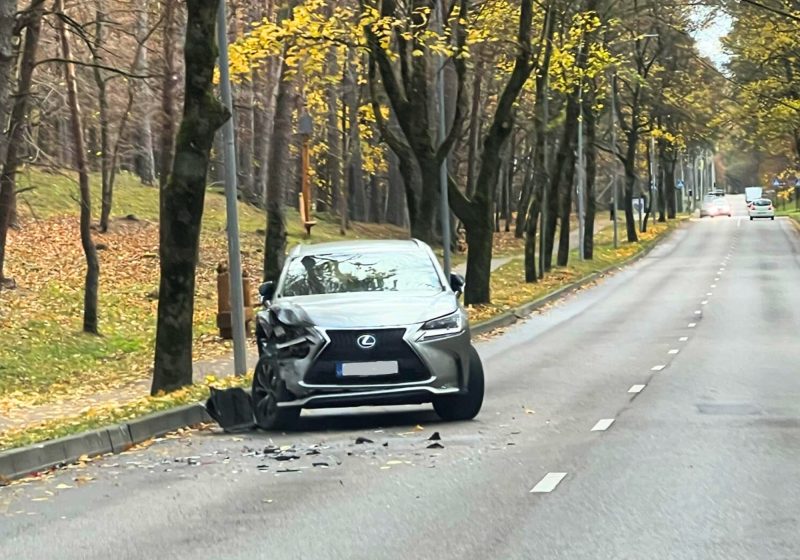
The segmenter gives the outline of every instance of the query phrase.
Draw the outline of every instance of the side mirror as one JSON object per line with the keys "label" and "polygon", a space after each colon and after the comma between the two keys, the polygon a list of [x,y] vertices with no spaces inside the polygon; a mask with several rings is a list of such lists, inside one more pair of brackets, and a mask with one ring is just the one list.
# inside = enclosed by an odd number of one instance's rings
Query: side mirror
{"label": "side mirror", "polygon": [[463,292],[465,284],[465,280],[464,277],[457,273],[450,273],[450,287],[457,295],[461,295]]}
{"label": "side mirror", "polygon": [[264,283],[260,285],[259,289],[259,293],[261,297],[262,304],[266,304],[268,302],[272,300],[275,294],[275,283],[271,281]]}

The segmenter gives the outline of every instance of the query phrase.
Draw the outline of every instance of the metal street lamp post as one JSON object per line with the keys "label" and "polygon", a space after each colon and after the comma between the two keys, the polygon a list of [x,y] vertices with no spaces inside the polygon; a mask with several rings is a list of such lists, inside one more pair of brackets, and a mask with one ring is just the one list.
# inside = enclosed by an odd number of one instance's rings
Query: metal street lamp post
{"label": "metal street lamp post", "polygon": [[217,26],[219,55],[220,87],[223,104],[232,115],[223,126],[226,208],[230,286],[231,314],[234,355],[234,374],[244,375],[247,369],[245,332],[244,301],[237,201],[237,178],[232,99],[227,44],[226,11],[225,0],[220,0],[218,9]]}

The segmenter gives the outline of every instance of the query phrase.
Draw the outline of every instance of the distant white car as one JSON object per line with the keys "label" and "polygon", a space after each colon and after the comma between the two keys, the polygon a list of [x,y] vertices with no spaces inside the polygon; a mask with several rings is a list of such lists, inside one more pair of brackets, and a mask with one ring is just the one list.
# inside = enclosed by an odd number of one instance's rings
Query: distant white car
{"label": "distant white car", "polygon": [[723,197],[713,198],[706,198],[700,212],[701,217],[709,216],[711,217],[724,215],[730,217],[732,216],[732,210],[730,205],[724,196]]}
{"label": "distant white car", "polygon": [[749,216],[751,221],[757,218],[768,218],[774,221],[775,217],[775,211],[771,200],[763,198],[754,200],[749,207]]}

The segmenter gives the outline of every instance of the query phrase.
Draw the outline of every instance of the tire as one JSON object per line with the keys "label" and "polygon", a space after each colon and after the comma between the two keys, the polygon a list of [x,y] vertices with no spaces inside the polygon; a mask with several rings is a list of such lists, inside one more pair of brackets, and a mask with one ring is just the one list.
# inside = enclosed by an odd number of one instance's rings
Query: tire
{"label": "tire", "polygon": [[482,406],[484,395],[484,372],[480,358],[474,347],[470,346],[469,353],[469,376],[466,393],[462,394],[440,397],[434,400],[433,405],[436,412],[443,420],[452,421],[470,420],[476,417]]}
{"label": "tire", "polygon": [[751,221],[755,220],[754,219],[751,215],[750,220]]}
{"label": "tire", "polygon": [[772,218],[771,216],[771,220],[774,221],[775,219],[774,215]]}
{"label": "tire", "polygon": [[268,430],[291,429],[297,422],[301,412],[301,407],[279,408],[276,403],[292,400],[292,394],[286,389],[285,382],[273,372],[273,368],[269,363],[265,355],[257,363],[253,377],[252,392],[253,407],[256,424],[261,429]]}

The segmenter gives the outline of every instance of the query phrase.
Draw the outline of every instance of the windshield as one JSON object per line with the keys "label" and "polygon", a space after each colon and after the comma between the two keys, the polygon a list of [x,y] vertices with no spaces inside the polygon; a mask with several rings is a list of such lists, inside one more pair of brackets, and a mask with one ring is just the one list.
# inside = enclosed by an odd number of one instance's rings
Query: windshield
{"label": "windshield", "polygon": [[755,201],[755,205],[758,206],[769,206],[771,205],[771,201],[767,199],[762,199]]}
{"label": "windshield", "polygon": [[325,294],[384,291],[395,292],[438,292],[443,290],[443,286],[432,262],[428,255],[421,251],[405,252],[375,253],[360,253],[356,252],[323,254],[293,259],[289,264],[283,285],[281,297],[289,297]]}

